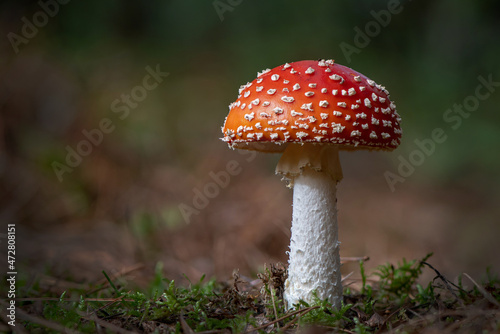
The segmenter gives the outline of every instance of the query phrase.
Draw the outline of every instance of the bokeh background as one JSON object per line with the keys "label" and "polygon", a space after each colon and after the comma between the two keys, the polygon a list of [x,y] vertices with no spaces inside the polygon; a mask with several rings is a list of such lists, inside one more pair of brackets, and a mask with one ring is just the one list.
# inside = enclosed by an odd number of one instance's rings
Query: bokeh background
{"label": "bokeh background", "polygon": [[[140,283],[151,281],[155,268],[162,269],[166,277],[185,282],[184,274],[195,282],[202,274],[225,281],[235,269],[252,278],[267,263],[286,262],[290,230],[292,193],[273,171],[280,156],[269,154],[253,155],[231,150],[219,139],[221,126],[240,85],[255,78],[257,71],[297,60],[327,58],[355,69],[387,87],[403,120],[403,142],[396,151],[342,153],[344,177],[337,192],[343,257],[370,256],[367,266],[420,258],[434,251],[430,262],[451,280],[464,271],[480,280],[488,268],[500,273],[500,155],[500,85],[500,3],[488,0],[354,1],[215,0],[137,1],[10,1],[0,3],[0,190],[1,255],[6,251],[5,235],[8,222],[17,224],[17,262],[28,276],[57,278],[65,281],[94,282],[102,279],[102,271],[113,273],[135,269],[132,279]],[[149,68],[168,72],[153,90],[118,113],[116,99],[124,106],[124,96],[139,92]],[[415,140],[428,140],[436,128],[442,128],[447,139],[419,160]],[[384,175],[388,171],[397,174],[401,159],[419,161],[414,170],[391,190]],[[231,177],[228,185],[214,187],[213,175],[226,170],[229,161],[238,163],[240,173]],[[66,164],[68,152],[79,147],[89,154],[57,176],[54,163]],[[104,118],[110,121],[98,144],[83,148],[86,133],[99,128]],[[448,108],[471,102],[470,113],[448,122],[443,118]],[[490,95],[473,105],[479,75],[493,83],[480,91]],[[382,25],[374,19],[390,9],[394,11]],[[357,51],[347,55],[340,45],[356,47]],[[345,265],[344,274],[357,270],[357,265]],[[186,217],[179,208],[194,208]],[[368,28],[368,39],[358,36]],[[2,268],[6,268],[6,255],[1,257]],[[38,22],[33,31],[28,25]],[[212,194],[204,200],[200,194]]]}

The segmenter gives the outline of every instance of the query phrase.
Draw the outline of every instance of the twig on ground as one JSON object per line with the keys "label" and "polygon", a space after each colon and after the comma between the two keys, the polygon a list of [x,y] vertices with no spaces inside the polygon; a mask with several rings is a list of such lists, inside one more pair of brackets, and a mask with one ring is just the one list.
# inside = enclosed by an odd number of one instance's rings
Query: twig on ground
{"label": "twig on ground", "polygon": [[23,302],[37,302],[35,301],[48,302],[52,301],[59,302],[70,302],[77,303],[82,301],[87,302],[113,302],[120,298],[122,302],[123,301],[128,302],[132,302],[135,300],[131,299],[121,299],[123,297],[113,298],[95,298],[73,299],[63,299],[62,301],[60,297],[26,297],[24,298],[15,298],[16,301]]}
{"label": "twig on ground", "polygon": [[112,331],[113,333],[128,334],[135,334],[138,332],[127,330],[108,322],[101,319],[94,314],[87,315],[82,312],[79,312],[80,316],[84,319],[90,321],[92,321],[101,326]]}
{"label": "twig on ground", "polygon": [[343,277],[342,277],[341,281],[342,283],[354,274],[354,272],[350,272],[350,273]]}
{"label": "twig on ground", "polygon": [[[284,320],[295,315],[302,313],[301,316],[311,311],[320,307],[321,306],[316,306],[312,307],[309,307],[304,309],[300,309],[268,323],[258,327],[254,328],[251,330],[244,332],[244,334],[251,333],[265,328],[276,323]],[[283,332],[289,327],[287,323],[287,326],[283,327],[282,330]]]}
{"label": "twig on ground", "polygon": [[[107,308],[112,305],[118,301],[123,301],[123,299],[124,295],[121,296],[117,298],[113,299],[105,305],[93,311],[89,316],[90,316],[97,313],[98,312],[103,310]],[[129,300],[132,301],[134,300]]]}
{"label": "twig on ground", "polygon": [[428,263],[424,261],[421,262],[421,263],[426,265],[430,268],[436,273],[437,277],[441,279],[441,280],[445,285],[446,287],[452,294],[459,303],[461,307],[464,307],[465,305],[462,299],[459,298],[455,291],[451,288],[450,283],[454,285],[456,287],[460,289],[460,288],[451,282],[446,278],[436,269],[431,265]]}
{"label": "twig on ground", "polygon": [[179,318],[182,330],[184,334],[193,334],[195,333],[192,329],[187,323],[184,318],[183,314],[180,314]]}
{"label": "twig on ground", "polygon": [[[143,268],[145,265],[142,263],[138,263],[125,268],[124,268],[117,273],[111,275],[110,279],[113,280],[126,275],[136,270]],[[87,292],[87,295],[94,293],[101,290],[105,288],[109,285],[109,280],[105,277],[101,279],[93,284],[99,287],[95,289]]]}
{"label": "twig on ground", "polygon": [[[63,333],[76,334],[81,332],[75,331],[57,323],[29,314],[20,308],[18,306],[16,309],[16,317],[22,320],[37,324],[50,329]],[[7,303],[0,301],[2,308],[7,307]],[[23,330],[18,330],[19,333],[25,333],[21,331]],[[16,326],[17,328],[17,321]]]}
{"label": "twig on ground", "polygon": [[[276,307],[274,296],[275,294],[275,290],[273,286],[271,286],[271,299],[273,307],[274,315],[276,320],[278,317]],[[278,324],[277,322],[276,327],[279,331],[279,323]]]}
{"label": "twig on ground", "polygon": [[463,273],[463,275],[469,279],[477,288],[483,295],[487,300],[493,304],[498,307],[500,307],[500,303],[487,291],[480,285],[470,276],[466,273]]}
{"label": "twig on ground", "polygon": [[[5,332],[8,332],[8,330],[12,330],[13,333],[26,334],[28,334],[28,332],[22,324],[21,325],[17,319],[16,318],[15,325],[16,326],[12,326],[8,325],[9,321],[11,321],[4,312],[0,312],[0,317],[5,323],[5,328],[6,326]],[[3,310],[2,311],[8,307],[8,304],[2,301],[0,301],[0,305],[1,305]]]}

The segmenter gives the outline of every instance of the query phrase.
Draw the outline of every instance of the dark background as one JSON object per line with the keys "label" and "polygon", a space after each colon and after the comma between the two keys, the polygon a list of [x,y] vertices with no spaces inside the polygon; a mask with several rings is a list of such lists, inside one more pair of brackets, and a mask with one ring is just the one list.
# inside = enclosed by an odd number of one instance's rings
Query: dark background
{"label": "dark background", "polygon": [[[0,52],[0,232],[4,239],[8,222],[17,224],[17,262],[28,276],[51,277],[90,283],[102,278],[102,270],[113,273],[143,265],[133,276],[138,283],[151,280],[154,267],[161,264],[166,277],[182,280],[183,273],[194,281],[204,274],[224,281],[237,267],[243,275],[252,276],[267,263],[287,260],[292,193],[273,171],[279,155],[265,154],[252,155],[230,150],[221,140],[221,126],[240,85],[254,79],[258,71],[297,60],[327,58],[353,68],[387,87],[402,117],[403,141],[397,151],[342,153],[344,180],[338,185],[341,256],[371,256],[368,266],[422,257],[434,251],[430,262],[451,279],[465,271],[480,280],[489,265],[495,273],[500,271],[500,173],[500,112],[500,86],[479,89],[489,97],[479,100],[475,96],[479,78],[500,83],[500,3],[484,0],[384,1],[184,1],[73,1],[63,4],[55,2],[3,1],[0,6],[1,47]],[[148,67],[170,73],[126,114],[114,112],[112,103],[142,86]],[[384,175],[387,171],[397,174],[401,161],[412,159],[417,165],[391,190]],[[214,187],[213,173],[220,175],[232,160],[240,167],[227,185]],[[67,165],[68,149],[85,151],[87,155],[57,177],[53,167]],[[109,126],[96,145],[85,146],[85,131],[94,133],[105,118]],[[435,128],[444,130],[445,142],[428,144]],[[446,114],[448,109],[468,102],[471,112]],[[178,206],[198,207],[186,222]],[[30,38],[19,40],[30,31],[26,22],[40,24]],[[358,49],[350,55],[342,50],[347,44]],[[427,155],[414,141],[428,143]],[[355,265],[346,265],[343,274],[358,270]],[[0,244],[2,255],[6,250],[5,238]],[[364,39],[358,31],[370,34]]]}

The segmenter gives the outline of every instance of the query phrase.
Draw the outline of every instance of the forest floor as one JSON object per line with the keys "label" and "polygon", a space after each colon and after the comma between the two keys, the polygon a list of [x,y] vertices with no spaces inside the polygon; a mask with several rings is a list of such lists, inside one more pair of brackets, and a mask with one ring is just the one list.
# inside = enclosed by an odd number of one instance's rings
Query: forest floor
{"label": "forest floor", "polygon": [[[365,264],[368,258],[350,258],[343,261],[358,263],[357,278],[352,278],[352,273],[343,278],[344,294],[342,307],[336,310],[327,301],[317,300],[312,304],[302,303],[287,311],[283,303],[283,288],[286,277],[286,268],[281,264],[268,265],[254,279],[242,276],[235,270],[231,281],[223,282],[201,279],[183,286],[163,276],[163,268],[160,263],[156,266],[153,280],[141,288],[134,281],[134,273],[144,269],[143,265],[132,266],[118,273],[109,274],[102,270],[102,278],[88,285],[47,276],[39,276],[28,281],[19,281],[21,294],[16,295],[15,326],[8,314],[2,313],[0,328],[1,332],[29,333],[199,333],[374,333],[498,333],[500,329],[500,279],[488,271],[486,282],[477,282],[467,274],[460,276],[457,284],[449,280],[432,265],[432,253],[422,259],[381,265],[371,275],[365,272]],[[424,270],[431,272],[434,278],[425,284],[419,281]],[[9,306],[8,302],[0,301],[3,310]]]}

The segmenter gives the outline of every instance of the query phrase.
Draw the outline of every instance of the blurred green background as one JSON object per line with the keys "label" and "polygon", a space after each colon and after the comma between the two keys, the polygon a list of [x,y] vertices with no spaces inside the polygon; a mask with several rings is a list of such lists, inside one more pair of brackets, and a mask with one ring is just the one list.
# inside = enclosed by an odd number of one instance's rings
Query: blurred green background
{"label": "blurred green background", "polygon": [[[18,226],[19,261],[29,264],[34,272],[83,280],[97,279],[103,269],[115,271],[144,262],[144,280],[160,260],[172,278],[205,274],[226,278],[237,267],[250,276],[267,262],[286,261],[291,209],[291,193],[273,172],[279,156],[262,154],[253,157],[229,150],[219,139],[228,104],[235,100],[239,86],[255,78],[257,71],[297,60],[327,58],[353,68],[387,87],[403,120],[403,142],[396,151],[388,153],[348,153],[342,155],[345,178],[339,187],[340,230],[343,256],[371,256],[373,265],[405,258],[420,258],[432,250],[436,264],[452,277],[464,271],[480,276],[488,265],[500,271],[500,233],[500,155],[497,147],[500,142],[500,79],[500,3],[491,0],[377,1],[251,1],[247,0],[193,1],[72,1],[65,3],[42,1],[3,1],[0,5],[1,48],[0,53],[0,217],[2,226],[14,221]],[[213,181],[209,173],[223,171],[230,160],[237,160],[243,171],[186,222],[178,206],[183,204],[193,207],[197,192]],[[435,128],[442,128],[447,138],[392,191],[383,175],[387,170],[397,174],[400,163],[419,150],[414,141],[428,139]],[[69,151],[87,139],[82,131],[96,130],[106,118],[113,126],[76,166],[63,172],[61,183],[54,171],[54,162],[64,164]],[[169,73],[124,115],[113,111],[113,102],[143,85],[147,67]],[[442,116],[456,104],[473,103],[480,76],[492,82],[488,97],[480,101],[467,116],[447,122]],[[340,45],[356,47],[356,51],[347,55]]]}

